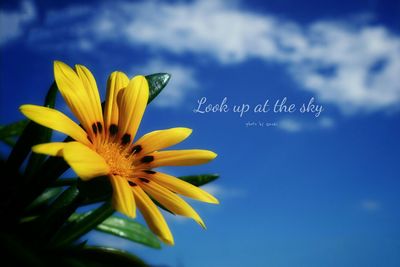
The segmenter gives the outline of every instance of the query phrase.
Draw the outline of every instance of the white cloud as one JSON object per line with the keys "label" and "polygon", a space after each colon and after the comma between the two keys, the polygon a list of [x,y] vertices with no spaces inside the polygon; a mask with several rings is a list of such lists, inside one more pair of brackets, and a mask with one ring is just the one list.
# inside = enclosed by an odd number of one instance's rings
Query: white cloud
{"label": "white cloud", "polygon": [[325,129],[328,129],[334,127],[335,123],[333,119],[328,117],[322,117],[318,122],[318,127]]}
{"label": "white cloud", "polygon": [[224,198],[222,199],[231,198],[241,198],[246,197],[247,193],[243,189],[237,188],[228,187],[224,187],[214,184],[207,184],[201,187],[201,188],[211,194],[217,197],[218,198]]}
{"label": "white cloud", "polygon": [[377,211],[381,209],[381,205],[378,201],[369,199],[365,200],[364,199],[361,203],[361,208],[364,210],[369,212],[373,212]]}
{"label": "white cloud", "polygon": [[158,2],[147,2],[140,5],[141,12],[135,15],[135,19],[131,20],[125,29],[124,34],[133,42],[167,50],[178,54],[186,52],[201,54],[208,54],[225,63],[241,61],[251,56],[271,55],[277,51],[273,40],[269,38],[258,38],[274,33],[275,22],[272,18],[268,18],[241,11],[225,2],[221,1],[195,1],[191,3],[162,4]]}
{"label": "white cloud", "polygon": [[303,120],[298,118],[287,118],[281,119],[278,123],[278,127],[282,130],[289,132],[294,133],[307,130],[313,130],[330,129],[334,127],[335,123],[333,119],[329,117],[323,117],[310,121]]}
{"label": "white cloud", "polygon": [[30,23],[36,19],[36,10],[31,1],[25,1],[21,3],[19,10],[12,10],[14,11],[6,10],[0,10],[0,45],[7,43],[17,38],[22,35],[23,35],[25,26]]}
{"label": "white cloud", "polygon": [[354,29],[336,22],[321,22],[313,24],[309,31],[307,51],[298,51],[298,62],[293,62],[291,69],[294,76],[305,88],[318,95],[320,100],[337,104],[346,113],[351,113],[359,111],[368,112],[398,106],[400,101],[400,81],[398,73],[400,72],[400,38],[392,35],[384,28],[376,26],[372,27],[366,26],[358,29]]}
{"label": "white cloud", "polygon": [[278,123],[278,127],[283,130],[290,132],[297,132],[301,130],[302,130],[303,127],[299,121],[291,119],[283,119]]}
{"label": "white cloud", "polygon": [[65,47],[90,50],[101,42],[115,42],[167,52],[178,55],[190,53],[200,59],[204,56],[211,58],[222,64],[236,64],[252,58],[260,59],[266,62],[279,62],[286,66],[289,72],[301,87],[316,95],[320,100],[337,105],[346,114],[363,113],[398,108],[400,101],[400,38],[383,26],[368,24],[368,19],[327,21],[320,20],[308,25],[303,25],[285,18],[249,11],[239,4],[223,1],[208,1],[180,2],[176,3],[155,1],[103,3],[94,8],[88,8],[84,6],[72,6],[66,9],[53,11],[47,15],[44,25],[31,32],[30,41],[40,44],[51,42],[61,35],[66,36],[69,41],[63,43]]}
{"label": "white cloud", "polygon": [[143,66],[137,66],[133,67],[132,73],[153,74],[151,73],[165,72],[171,74],[171,78],[168,84],[168,90],[164,90],[161,92],[162,96],[155,99],[154,104],[160,107],[177,107],[181,105],[188,94],[189,94],[198,88],[197,80],[195,75],[195,71],[190,67],[178,64],[172,64],[163,60],[159,59],[153,59]]}

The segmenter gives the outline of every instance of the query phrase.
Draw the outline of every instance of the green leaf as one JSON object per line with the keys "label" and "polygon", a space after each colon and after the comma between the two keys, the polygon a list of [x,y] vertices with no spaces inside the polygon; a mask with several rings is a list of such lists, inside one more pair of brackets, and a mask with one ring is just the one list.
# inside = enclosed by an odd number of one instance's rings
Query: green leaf
{"label": "green leaf", "polygon": [[56,82],[53,82],[46,95],[44,105],[45,107],[54,108],[56,100],[57,92],[58,92],[58,88]]}
{"label": "green leaf", "polygon": [[123,267],[148,267],[148,265],[141,259],[134,255],[121,250],[113,249],[115,248],[95,247],[88,247],[78,250],[74,250],[72,255],[86,266],[101,267],[116,267],[114,266]]}
{"label": "green leaf", "polygon": [[182,176],[178,177],[178,178],[196,186],[201,186],[213,181],[220,177],[219,176],[218,174],[204,174],[200,175]]}
{"label": "green leaf", "polygon": [[114,213],[114,209],[109,201],[106,201],[103,205],[92,211],[88,213],[83,216],[78,217],[75,221],[72,222],[60,232],[53,238],[52,243],[58,246],[64,246],[69,244],[73,242],[83,235],[90,231]]}
{"label": "green leaf", "polygon": [[[10,155],[7,161],[7,164],[11,172],[17,172],[25,159],[30,152],[32,146],[40,143],[47,142],[51,137],[51,130],[47,128],[37,124],[31,121],[27,125],[23,131],[10,154]],[[52,107],[54,106],[55,97],[55,93],[57,88],[54,82],[48,92],[45,102],[45,106]],[[35,159],[29,160],[33,162],[28,164],[27,169],[29,173],[34,170],[36,162],[40,163],[40,159],[44,159],[40,157]]]}
{"label": "green leaf", "polygon": [[69,166],[62,157],[49,157],[42,165],[38,171],[33,175],[29,181],[33,181],[29,185],[26,183],[22,186],[22,190],[19,190],[17,195],[10,208],[16,210],[24,209],[41,194],[62,174],[69,168]]}
{"label": "green leaf", "polygon": [[[145,76],[149,86],[149,95],[148,104],[154,100],[158,95],[165,87],[168,83],[171,77],[171,75],[167,73],[157,73]],[[101,104],[102,108],[103,112],[104,110],[105,102],[104,100]]]}
{"label": "green leaf", "polygon": [[10,147],[14,147],[16,143],[13,139],[14,138],[4,138],[2,141],[6,144],[10,146]]}
{"label": "green leaf", "polygon": [[144,76],[147,80],[149,87],[149,97],[148,104],[163,90],[168,83],[171,77],[171,75],[167,73],[156,73],[150,75]]}
{"label": "green leaf", "polygon": [[[82,191],[84,198],[82,205],[87,205],[100,202],[106,201],[110,199],[112,195],[113,190],[110,182],[108,176],[103,176],[101,177],[97,177],[88,181],[82,181],[79,177],[73,178],[61,178],[55,181],[48,186],[53,187],[59,187],[77,185],[80,190]],[[97,190],[93,190],[94,187]]]}
{"label": "green leaf", "polygon": [[[31,121],[26,126],[14,146],[7,160],[6,165],[5,176],[9,177],[1,186],[7,189],[4,193],[2,193],[4,199],[11,204],[6,207],[4,213],[16,218],[18,218],[28,205],[43,192],[46,187],[38,187],[42,183],[32,174],[39,169],[45,158],[43,155],[32,154],[28,161],[24,176],[19,179],[15,179],[18,175],[22,164],[30,153],[33,145],[49,141],[51,137],[51,130],[35,123]],[[54,106],[56,91],[58,90],[54,82],[48,92],[45,102],[45,106],[52,107]]]}
{"label": "green leaf", "polygon": [[[110,182],[108,177],[106,176],[102,176],[104,177],[98,177],[94,179],[92,179],[88,181],[82,181],[80,178],[78,181],[78,187],[83,191],[85,198],[82,204],[84,204],[85,205],[108,200],[111,198],[113,190]],[[94,187],[97,190],[93,190]]]}
{"label": "green leaf", "polygon": [[[100,231],[120,237],[151,247],[156,248],[161,248],[161,244],[157,237],[146,227],[139,223],[133,220],[119,217],[115,216],[111,216],[96,226],[96,230]],[[90,211],[83,214],[73,213],[69,219],[76,224],[82,223],[81,222],[93,213],[93,211]]]}
{"label": "green leaf", "polygon": [[115,235],[144,245],[155,248],[161,248],[160,242],[156,236],[146,227],[139,223],[135,221],[122,218],[114,216],[111,216],[96,227],[96,230]]}
{"label": "green leaf", "polygon": [[82,196],[77,186],[71,186],[61,193],[45,212],[36,220],[35,224],[39,237],[45,240],[52,237],[68,219],[71,215],[76,209],[79,205],[82,200]]}
{"label": "green leaf", "polygon": [[[32,176],[39,168],[42,163],[43,163],[47,156],[42,154],[31,153],[28,163],[25,169],[25,175],[28,177]],[[46,127],[40,126],[38,124],[37,135],[32,137],[33,141],[33,145],[50,142],[52,134],[52,130]],[[44,105],[45,107],[54,108],[58,88],[55,82],[53,82],[46,96]]]}
{"label": "green leaf", "polygon": [[[1,187],[6,188],[4,195],[2,191],[3,198],[9,203],[4,211],[4,213],[17,219],[31,202],[39,196],[47,187],[49,182],[58,177],[49,170],[57,168],[59,176],[68,168],[63,159],[51,159],[47,160],[47,164],[43,163],[46,156],[40,155],[32,154],[28,161],[24,176],[17,179],[19,175],[19,171],[22,164],[31,151],[31,147],[40,143],[48,142],[51,137],[51,130],[31,121],[27,125],[18,139],[6,162],[6,167],[4,176],[8,177]],[[54,107],[55,99],[57,92],[57,87],[54,82],[47,93],[44,105],[48,107]]]}
{"label": "green leaf", "polygon": [[71,186],[77,184],[80,178],[76,177],[77,178],[62,178],[58,179],[48,186],[54,187],[56,187]]}
{"label": "green leaf", "polygon": [[0,126],[0,140],[6,143],[11,142],[13,137],[15,137],[21,135],[24,129],[27,125],[28,124],[28,120],[24,119],[17,122],[12,123],[7,125],[4,125]]}
{"label": "green leaf", "polygon": [[7,161],[7,165],[11,172],[18,172],[20,167],[25,159],[31,151],[31,147],[36,144],[35,140],[39,135],[41,131],[40,130],[41,126],[31,121],[27,125],[15,144],[13,149],[10,154]]}
{"label": "green leaf", "polygon": [[49,204],[52,200],[62,192],[62,188],[58,187],[54,188],[50,188],[48,189],[31,203],[28,207],[27,209],[30,210],[34,210],[43,206],[45,206]]}

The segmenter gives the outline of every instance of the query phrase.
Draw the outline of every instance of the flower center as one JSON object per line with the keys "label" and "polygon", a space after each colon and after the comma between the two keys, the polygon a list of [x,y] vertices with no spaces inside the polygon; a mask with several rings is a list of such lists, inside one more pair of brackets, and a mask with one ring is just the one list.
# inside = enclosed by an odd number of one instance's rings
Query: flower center
{"label": "flower center", "polygon": [[126,146],[117,143],[111,142],[106,142],[101,144],[96,147],[96,151],[105,159],[110,168],[110,172],[112,175],[116,175],[128,178],[133,175],[134,167],[133,163],[134,155],[130,153]]}

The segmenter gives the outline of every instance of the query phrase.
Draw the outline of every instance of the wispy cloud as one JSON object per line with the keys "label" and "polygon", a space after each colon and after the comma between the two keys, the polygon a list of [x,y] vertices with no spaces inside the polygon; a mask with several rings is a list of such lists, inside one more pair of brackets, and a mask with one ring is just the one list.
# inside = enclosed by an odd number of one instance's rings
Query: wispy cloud
{"label": "wispy cloud", "polygon": [[166,72],[172,75],[172,77],[168,85],[168,90],[161,91],[162,97],[156,98],[154,104],[160,107],[178,107],[183,104],[185,98],[189,94],[198,88],[197,80],[194,69],[188,66],[183,65],[176,63],[171,63],[161,59],[153,59],[143,66],[136,66],[132,68],[132,73],[135,74],[139,73],[146,74],[150,74],[158,72]]}
{"label": "wispy cloud", "polygon": [[[364,113],[399,108],[400,99],[400,37],[381,25],[368,23],[368,20],[351,20],[347,19],[331,21],[319,20],[307,25],[273,15],[246,10],[243,2],[209,1],[173,2],[148,1],[136,2],[120,1],[115,3],[105,2],[95,7],[73,5],[67,8],[52,11],[47,14],[43,24],[29,33],[29,40],[39,47],[60,47],[88,51],[100,44],[110,42],[170,53],[178,56],[189,54],[200,60],[205,56],[214,60],[220,64],[237,64],[253,58],[261,59],[266,62],[280,62],[301,88],[314,93],[320,100],[337,105],[346,114]],[[48,44],[57,42],[56,46]]]}
{"label": "wispy cloud", "polygon": [[323,117],[319,120],[318,125],[318,127],[324,129],[329,129],[335,126],[335,123],[333,119],[329,117]]}
{"label": "wispy cloud", "polygon": [[397,74],[400,70],[400,38],[389,33],[384,27],[374,26],[353,27],[339,22],[319,22],[311,25],[306,39],[308,44],[305,51],[298,51],[297,55],[300,59],[294,62],[290,68],[293,75],[303,87],[318,95],[320,100],[337,104],[345,113],[368,112],[389,108],[394,108],[398,106],[400,101],[400,79]]}
{"label": "wispy cloud", "polygon": [[299,121],[291,119],[283,119],[278,123],[278,127],[283,130],[290,132],[297,132],[301,131],[303,127]]}
{"label": "wispy cloud", "polygon": [[224,198],[222,199],[231,198],[241,198],[246,197],[247,193],[243,189],[237,188],[228,187],[224,187],[214,184],[208,184],[201,187],[202,189],[219,198]]}
{"label": "wispy cloud", "polygon": [[36,10],[34,6],[31,1],[25,1],[21,3],[21,4],[18,10],[0,10],[0,45],[5,44],[23,35],[24,31],[24,27],[35,20],[37,15]]}
{"label": "wispy cloud", "polygon": [[378,201],[370,199],[366,199],[361,202],[361,208],[366,211],[371,212],[375,212],[381,209],[381,205]]}
{"label": "wispy cloud", "polygon": [[330,129],[334,127],[335,123],[333,119],[329,117],[322,117],[318,119],[311,121],[307,121],[297,118],[285,118],[279,121],[278,123],[278,127],[282,130],[293,133],[310,130],[319,130]]}

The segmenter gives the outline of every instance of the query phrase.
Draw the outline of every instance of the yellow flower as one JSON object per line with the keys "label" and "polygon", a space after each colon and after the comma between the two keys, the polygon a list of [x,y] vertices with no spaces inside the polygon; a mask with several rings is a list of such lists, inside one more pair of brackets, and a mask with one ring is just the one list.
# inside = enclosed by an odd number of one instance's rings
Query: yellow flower
{"label": "yellow flower", "polygon": [[37,145],[32,148],[34,152],[44,154],[63,157],[82,180],[89,180],[96,177],[108,175],[113,188],[113,207],[118,211],[132,218],[136,217],[136,206],[138,207],[151,230],[162,240],[168,244],[174,244],[173,237],[164,218],[149,196],[153,198],[175,214],[190,217],[204,227],[203,221],[193,208],[176,194],[180,194],[201,201],[218,204],[218,200],[213,196],[197,187],[171,176],[151,169],[162,166],[177,166],[203,164],[215,158],[216,153],[206,150],[176,150],[158,151],[165,148],[172,146],[184,140],[191,134],[192,130],[187,128],[174,128],[150,132],[133,142],[146,107],[149,95],[148,81],[142,76],[136,76],[130,80],[123,72],[114,72],[109,76],[106,101],[103,115],[100,98],[95,79],[89,70],[81,65],[76,65],[74,70],[64,63],[56,61],[54,65],[55,80],[61,94],[73,113],[81,123],[81,127],[64,114],[57,110],[35,105],[23,105],[19,108],[25,116],[37,123],[72,137],[76,141],[68,142],[56,142]]}

